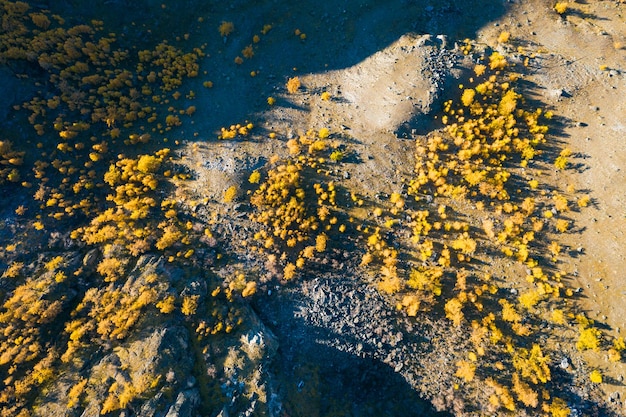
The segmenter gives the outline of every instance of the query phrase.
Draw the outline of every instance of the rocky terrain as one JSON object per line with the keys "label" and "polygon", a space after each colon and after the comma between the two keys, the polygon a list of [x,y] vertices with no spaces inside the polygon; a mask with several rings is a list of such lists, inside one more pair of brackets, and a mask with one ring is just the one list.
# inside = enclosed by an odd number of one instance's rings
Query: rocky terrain
{"label": "rocky terrain", "polygon": [[172,1],[18,2],[0,0],[0,84],[4,98],[0,108],[0,243],[0,416],[384,416],[409,415],[622,416],[626,411],[624,322],[624,188],[626,99],[626,5],[621,1],[463,1],[219,2]]}

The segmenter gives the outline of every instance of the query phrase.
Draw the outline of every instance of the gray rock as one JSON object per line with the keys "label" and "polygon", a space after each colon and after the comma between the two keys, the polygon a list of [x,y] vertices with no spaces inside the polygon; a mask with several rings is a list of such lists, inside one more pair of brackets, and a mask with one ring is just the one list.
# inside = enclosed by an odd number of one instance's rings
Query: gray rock
{"label": "gray rock", "polygon": [[86,268],[90,270],[95,269],[96,265],[98,262],[100,257],[100,253],[98,249],[96,248],[95,248],[86,253],[83,259],[83,264]]}
{"label": "gray rock", "polygon": [[198,389],[193,389],[180,392],[177,397],[176,402],[169,409],[165,417],[193,417],[196,415],[195,408],[199,404],[200,400],[200,395]]}

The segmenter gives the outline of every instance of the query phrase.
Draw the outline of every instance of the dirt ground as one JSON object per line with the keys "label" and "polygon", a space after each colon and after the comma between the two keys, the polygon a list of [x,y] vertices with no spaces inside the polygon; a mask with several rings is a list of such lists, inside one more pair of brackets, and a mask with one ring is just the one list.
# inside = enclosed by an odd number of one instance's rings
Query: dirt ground
{"label": "dirt ground", "polygon": [[[563,267],[574,276],[575,285],[583,289],[582,306],[590,317],[606,325],[612,334],[623,335],[626,315],[626,280],[623,275],[626,265],[623,247],[626,228],[626,212],[624,206],[626,178],[623,173],[626,156],[625,128],[626,112],[626,100],[624,93],[626,86],[626,10],[623,2],[590,1],[570,3],[571,11],[565,19],[553,16],[545,2],[520,2],[507,14],[479,32],[479,39],[491,40],[503,29],[510,30],[513,38],[518,39],[520,44],[541,50],[527,79],[534,84],[538,97],[563,118],[563,132],[559,139],[574,152],[576,168],[565,175],[555,172],[555,181],[572,185],[592,196],[592,208],[577,214],[574,219],[581,232],[567,236],[569,247],[584,254]],[[589,354],[588,360],[605,371],[609,382],[602,387],[607,395],[617,392],[624,398],[626,390],[622,382],[626,373],[624,363],[609,363],[599,355]]]}
{"label": "dirt ground", "polygon": [[[572,261],[561,268],[575,278],[572,286],[582,288],[581,309],[616,336],[624,336],[626,281],[621,274],[626,268],[623,248],[626,213],[624,208],[626,152],[624,137],[626,118],[626,5],[618,1],[570,2],[568,10],[563,16],[554,12],[552,2],[536,0],[500,3],[482,2],[472,7],[453,2],[437,5],[426,2],[370,2],[358,5],[334,3],[319,9],[309,2],[285,9],[284,15],[267,17],[274,22],[291,22],[295,14],[303,18],[276,29],[275,38],[259,48],[258,56],[238,72],[257,70],[259,75],[248,82],[235,81],[235,74],[216,67],[208,72],[216,75],[213,102],[198,107],[226,125],[247,119],[266,121],[259,127],[287,139],[311,129],[326,127],[335,132],[346,132],[358,140],[351,146],[361,159],[345,176],[350,187],[368,196],[372,190],[399,191],[413,166],[412,138],[431,129],[443,96],[448,96],[463,75],[463,65],[455,64],[452,51],[465,36],[515,56],[518,50],[535,53],[523,78],[533,99],[555,112],[560,128],[551,139],[573,151],[573,169],[548,173],[550,183],[573,186],[576,191],[591,196],[592,207],[572,215],[578,231],[565,238]],[[208,171],[200,187],[218,196],[228,185],[238,182],[237,173],[257,168],[273,154],[284,152],[280,145],[270,144],[211,144],[211,152],[218,150],[223,165]],[[601,387],[607,398],[626,398],[625,363],[609,363],[602,354],[585,353],[590,365],[600,368],[606,377]],[[286,96],[277,81],[296,75],[302,79],[303,89],[295,96]],[[227,40],[221,53],[227,62],[241,46],[236,38]],[[498,44],[497,37],[505,30],[512,36],[508,44]],[[269,110],[264,102],[265,96],[276,96],[278,104]],[[195,123],[201,137],[216,127]],[[319,92],[329,91],[335,99],[329,102],[319,99]],[[295,28],[308,35],[304,42],[292,34]],[[202,163],[202,153],[190,153],[197,165]],[[283,41],[289,44],[289,53],[285,53]],[[229,101],[223,97],[234,96],[239,99]]]}
{"label": "dirt ground", "polygon": [[[466,37],[487,50],[498,50],[521,66],[524,56],[530,56],[521,78],[526,98],[556,115],[550,138],[557,149],[571,149],[570,169],[545,172],[543,182],[592,198],[589,207],[568,213],[576,228],[560,242],[570,256],[559,266],[571,279],[570,286],[579,289],[579,307],[612,337],[625,337],[626,299],[625,257],[626,205],[626,2],[602,0],[572,1],[561,16],[553,10],[554,2],[545,0],[472,1],[452,0],[335,1],[329,2],[301,1],[171,2],[149,1],[142,5],[120,0],[98,4],[48,4],[52,11],[66,16],[72,8],[87,16],[101,13],[104,20],[114,21],[115,31],[149,39],[153,34],[184,37],[206,47],[207,56],[201,64],[202,73],[187,83],[197,96],[188,102],[197,108],[193,118],[168,136],[168,143],[181,142],[174,153],[195,175],[179,191],[180,197],[207,201],[221,223],[216,226],[231,243],[247,237],[246,204],[223,205],[224,191],[233,185],[239,188],[239,202],[244,200],[249,173],[264,166],[274,155],[287,156],[285,142],[310,130],[329,129],[334,135],[349,138],[347,160],[332,174],[367,201],[386,201],[391,193],[404,191],[415,166],[415,142],[441,125],[435,117],[441,113],[443,100],[460,96],[458,85],[468,79],[473,62],[460,51]],[[461,350],[467,337],[428,319],[416,320],[399,314],[373,286],[354,278],[356,261],[340,243],[332,263],[320,265],[320,273],[284,287],[258,286],[264,290],[252,304],[252,309],[275,336],[279,347],[270,365],[268,386],[285,402],[280,415],[436,415],[434,409],[461,410],[450,383],[455,371],[452,356],[439,354]],[[589,367],[602,370],[601,394],[615,414],[626,413],[626,362],[609,362],[605,353],[583,352]],[[249,121],[255,126],[246,140],[217,140],[220,128]],[[254,47],[254,55],[237,65],[234,61],[266,24],[273,26]],[[295,95],[285,92],[285,80],[298,75],[303,85]],[[227,37],[215,36],[221,21],[234,21],[235,31]],[[514,269],[513,262],[493,264],[500,274]],[[511,33],[508,42],[497,41],[502,32]],[[439,343],[437,351],[427,351],[428,343]],[[143,6],[150,21],[141,20]],[[322,99],[321,92],[330,92],[330,100]],[[440,403],[421,402],[423,397]]]}

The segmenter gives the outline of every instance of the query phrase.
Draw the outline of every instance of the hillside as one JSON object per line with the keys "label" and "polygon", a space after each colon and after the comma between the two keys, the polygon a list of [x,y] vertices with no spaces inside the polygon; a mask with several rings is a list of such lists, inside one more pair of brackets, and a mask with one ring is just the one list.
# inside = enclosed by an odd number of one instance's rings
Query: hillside
{"label": "hillside", "polygon": [[428,1],[318,2],[249,1],[219,2],[172,1],[20,2],[0,0],[0,84],[4,98],[0,106],[0,381],[0,416],[460,416],[618,416],[626,413],[624,317],[625,178],[626,5],[621,1]]}

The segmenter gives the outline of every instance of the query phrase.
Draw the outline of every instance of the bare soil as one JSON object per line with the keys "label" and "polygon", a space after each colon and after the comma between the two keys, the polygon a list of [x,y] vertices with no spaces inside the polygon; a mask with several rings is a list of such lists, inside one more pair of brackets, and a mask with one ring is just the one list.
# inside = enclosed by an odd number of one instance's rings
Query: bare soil
{"label": "bare soil", "polygon": [[[569,170],[549,172],[547,181],[592,197],[591,207],[571,215],[577,229],[564,240],[572,257],[561,269],[574,277],[572,286],[582,288],[581,309],[616,336],[624,336],[626,281],[622,276],[626,263],[623,251],[626,213],[624,206],[626,180],[622,172],[626,164],[626,98],[626,7],[622,1],[571,2],[565,15],[554,13],[552,2],[533,0],[495,5],[491,2],[431,4],[427,2],[376,2],[360,5],[332,3],[322,8],[302,1],[298,6],[284,6],[284,15],[267,14],[267,21],[284,22],[244,68],[225,69],[242,44],[236,35],[225,42],[222,53],[225,61],[209,73],[216,75],[216,85],[205,105],[198,106],[212,122],[219,121],[218,127],[253,119],[265,133],[278,132],[279,143],[268,141],[210,144],[210,158],[196,148],[187,152],[198,167],[216,158],[223,163],[208,170],[201,169],[197,192],[209,190],[217,200],[225,188],[242,180],[242,176],[276,154],[286,154],[281,143],[310,129],[326,127],[354,138],[351,149],[359,158],[343,175],[349,187],[375,200],[373,191],[398,192],[413,168],[413,140],[437,126],[434,116],[440,111],[442,98],[453,98],[470,65],[456,49],[465,36],[515,57],[519,49],[534,53],[523,76],[526,89],[523,93],[557,115],[551,138],[559,149],[570,148],[574,155]],[[604,354],[585,352],[590,367],[601,369],[605,376],[601,389],[622,410],[619,399],[626,399],[626,364],[608,362]],[[282,301],[309,297],[308,291],[321,291],[319,278],[312,279]],[[314,324],[328,330],[344,320],[327,321],[310,305],[305,310]],[[287,95],[280,83],[293,76],[299,76],[304,86],[296,95]],[[193,129],[209,141],[217,126],[196,121]],[[344,338],[334,345],[353,353],[355,345]],[[453,366],[442,361],[432,371],[447,374]],[[241,82],[239,77],[252,69],[259,72],[253,80]],[[511,33],[511,40],[503,45],[496,40],[503,30]],[[401,368],[396,370],[413,386],[420,384]],[[267,96],[276,96],[277,104],[270,108],[263,102]],[[304,42],[292,33],[297,28],[308,36]],[[284,338],[291,334],[279,326],[275,331]],[[333,96],[328,102],[319,97],[324,90]],[[259,307],[261,316],[272,316],[267,307]],[[379,354],[371,353],[367,357],[380,360]],[[505,271],[509,265],[495,266]],[[430,390],[422,386],[422,395]]]}
{"label": "bare soil", "polygon": [[[117,31],[149,39],[154,33],[183,36],[206,44],[209,55],[201,65],[203,73],[189,83],[196,93],[194,118],[167,139],[183,144],[175,152],[195,175],[178,193],[180,197],[207,201],[206,219],[217,218],[224,239],[233,242],[247,237],[246,204],[223,205],[224,190],[234,185],[239,187],[239,202],[244,200],[248,175],[276,155],[287,156],[286,141],[312,129],[326,128],[349,142],[345,163],[333,173],[346,187],[373,202],[403,189],[414,168],[414,143],[437,127],[443,100],[457,97],[473,63],[459,49],[466,37],[490,50],[500,50],[513,60],[524,54],[533,54],[522,75],[525,97],[557,115],[550,136],[556,148],[572,150],[569,169],[546,172],[545,182],[591,198],[590,207],[570,214],[576,228],[561,241],[570,255],[560,266],[572,279],[572,286],[580,289],[580,309],[613,336],[626,336],[625,225],[626,221],[626,3],[606,0],[571,2],[563,16],[553,11],[554,2],[543,0],[513,0],[505,2],[484,0],[333,2],[247,1],[213,3],[184,1],[161,6],[161,2],[112,1],[96,5],[77,2],[50,6],[57,13],[99,14],[115,23]],[[276,338],[278,346],[271,359],[269,390],[281,396],[281,415],[438,415],[435,409],[446,409],[458,416],[473,408],[455,396],[453,354],[462,351],[464,336],[443,320],[407,318],[396,310],[355,267],[358,263],[339,242],[334,246],[333,258],[296,283],[282,287],[266,284],[251,307]],[[583,352],[589,368],[599,368],[605,377],[597,392],[582,383],[571,389],[582,399],[575,407],[590,415],[626,414],[626,362],[609,362],[604,353]],[[256,125],[246,140],[218,141],[219,128],[246,122]],[[238,66],[234,60],[266,23],[273,27],[255,48],[255,55]],[[220,21],[234,21],[236,31],[221,40],[215,36]],[[303,85],[295,95],[284,91],[287,78],[298,76]],[[498,272],[525,273],[506,263],[493,263]],[[142,13],[160,17],[162,6],[169,15],[140,24]],[[500,44],[497,39],[503,31],[510,32],[510,41]],[[563,347],[563,357],[574,358],[572,347]],[[570,382],[588,377],[582,374],[567,377]],[[322,100],[321,92],[330,92],[331,100]],[[270,107],[268,96],[277,99]],[[211,80],[213,88],[202,86]]]}

